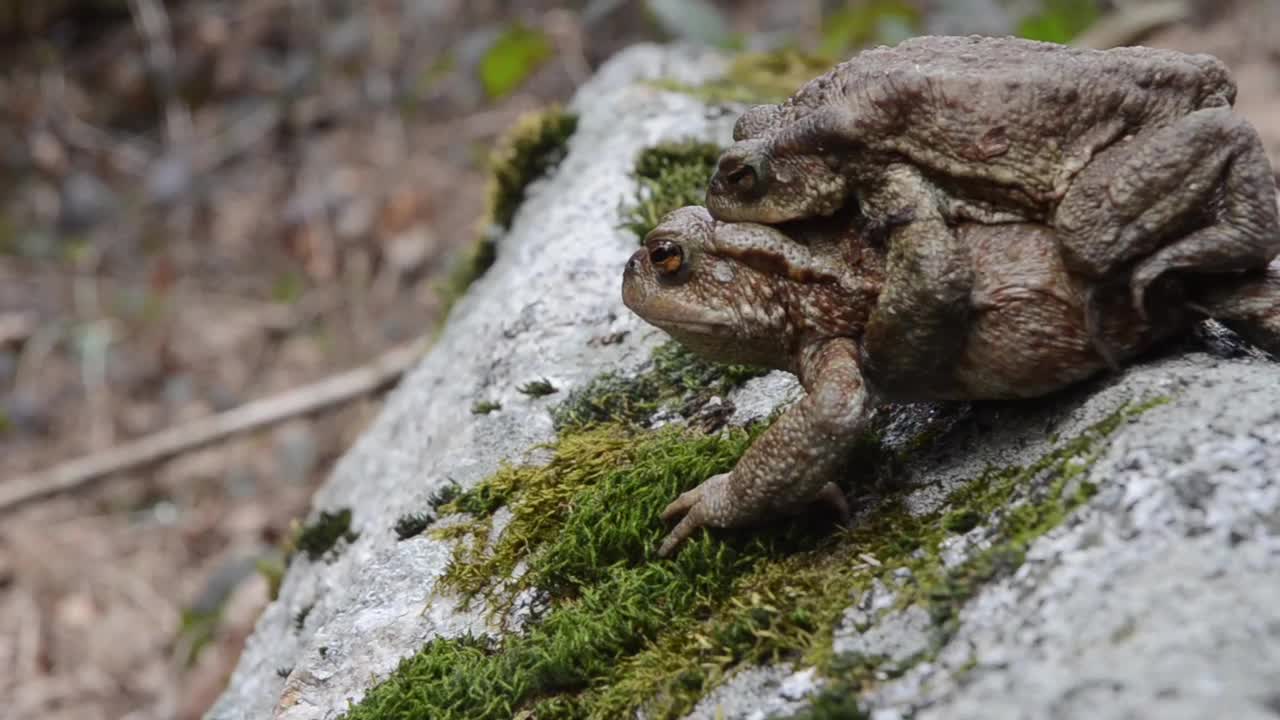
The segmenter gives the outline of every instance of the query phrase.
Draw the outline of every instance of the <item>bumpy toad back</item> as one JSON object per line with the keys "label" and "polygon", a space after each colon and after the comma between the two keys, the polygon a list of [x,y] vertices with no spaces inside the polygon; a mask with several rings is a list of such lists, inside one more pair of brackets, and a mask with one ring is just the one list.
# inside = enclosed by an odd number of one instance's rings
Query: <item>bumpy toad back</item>
{"label": "bumpy toad back", "polygon": [[1015,39],[926,37],[863,53],[810,83],[780,107],[748,111],[737,127],[738,140],[721,157],[707,192],[707,208],[719,220],[773,223],[830,215],[854,205],[865,228],[883,230],[893,251],[888,261],[889,289],[911,294],[920,335],[933,347],[914,363],[896,362],[905,377],[924,379],[935,373],[934,361],[959,351],[953,328],[964,322],[958,308],[969,279],[952,273],[915,271],[921,267],[966,268],[969,249],[952,229],[963,223],[1043,222],[1054,230],[1066,265],[1092,282],[1090,293],[1104,285],[1131,287],[1134,309],[1142,315],[1147,289],[1164,275],[1260,271],[1280,252],[1280,236],[1270,164],[1252,127],[1230,108],[1236,90],[1223,63],[1211,57],[1146,48],[1095,51]]}
{"label": "bumpy toad back", "polygon": [[1237,90],[1227,68],[1214,57],[1144,47],[1092,50],[1018,39],[975,37],[923,37],[863,52],[805,85],[786,103],[747,110],[735,128],[735,140],[768,142],[758,146],[740,144],[731,149],[708,195],[708,208],[722,219],[770,222],[797,217],[756,217],[736,193],[727,175],[760,160],[775,166],[750,180],[757,195],[790,156],[817,155],[828,159],[832,171],[844,175],[868,174],[887,161],[902,158],[947,183],[964,182],[991,187],[978,191],[1029,211],[1022,217],[1039,220],[1048,204],[1062,197],[1072,176],[1098,151],[1143,128],[1166,124],[1200,108],[1231,105]]}

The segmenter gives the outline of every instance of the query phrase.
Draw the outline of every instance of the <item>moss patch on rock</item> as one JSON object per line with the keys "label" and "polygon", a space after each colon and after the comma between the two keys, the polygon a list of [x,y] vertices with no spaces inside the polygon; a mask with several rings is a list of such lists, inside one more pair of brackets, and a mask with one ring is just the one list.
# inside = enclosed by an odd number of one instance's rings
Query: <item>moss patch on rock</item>
{"label": "moss patch on rock", "polygon": [[562,161],[567,151],[568,140],[576,130],[578,118],[556,104],[545,109],[524,115],[499,139],[488,160],[490,178],[486,194],[486,207],[475,242],[458,257],[440,290],[446,313],[471,284],[488,270],[496,259],[496,238],[509,229],[529,184],[549,173]]}
{"label": "moss patch on rock", "polygon": [[341,539],[349,543],[357,538],[358,534],[350,530],[352,513],[349,507],[334,511],[321,511],[315,520],[297,528],[287,553],[287,558],[291,558],[294,552],[302,552],[313,562],[319,560],[336,547]]}
{"label": "moss patch on rock", "polygon": [[721,150],[717,144],[693,140],[662,143],[644,150],[637,156],[633,175],[638,180],[638,188],[632,201],[621,210],[622,222],[620,227],[633,233],[641,241],[661,220],[666,214],[683,206],[703,204],[707,184],[716,167]]}
{"label": "moss patch on rock", "polygon": [[[730,469],[762,428],[734,429],[710,436],[679,425],[648,432],[616,420],[575,428],[551,445],[552,460],[538,467],[507,467],[441,509],[472,517],[434,532],[457,541],[455,555],[440,588],[486,599],[496,614],[532,597],[534,616],[520,632],[500,641],[468,637],[434,640],[352,708],[348,718],[507,718],[525,711],[538,718],[627,718],[640,709],[650,718],[678,718],[740,665],[788,659],[819,667],[833,682],[805,717],[858,717],[857,693],[877,681],[875,658],[836,658],[832,650],[832,633],[851,599],[878,581],[891,588],[902,605],[924,605],[934,620],[936,651],[953,633],[959,608],[984,585],[1017,569],[1032,541],[1057,525],[1092,494],[1082,477],[1116,427],[1148,406],[1126,407],[1026,467],[991,468],[928,512],[910,513],[906,499],[911,490],[899,488],[874,502],[851,529],[834,531],[811,522],[699,534],[674,559],[657,559],[654,549],[666,530],[657,515],[669,500],[714,474]],[[945,544],[964,528],[983,535],[982,549],[949,568],[940,559]],[[890,455],[871,436],[849,463],[864,477],[869,464]],[[505,506],[511,519],[490,545],[493,518]]]}
{"label": "moss patch on rock", "polygon": [[834,55],[815,55],[791,49],[782,49],[763,53],[743,53],[734,58],[724,75],[698,85],[691,85],[667,79],[653,81],[657,87],[687,94],[708,103],[738,103],[761,104],[782,102],[805,83],[830,69],[836,62]]}
{"label": "moss patch on rock", "polygon": [[686,418],[692,416],[714,396],[723,396],[749,379],[763,375],[767,370],[750,366],[713,363],[700,358],[676,342],[670,341],[654,350],[649,368],[631,378],[613,372],[600,375],[585,386],[570,392],[565,401],[552,410],[553,425],[559,433],[610,423],[642,427],[664,406]]}
{"label": "moss patch on rock", "polygon": [[420,535],[435,519],[434,514],[427,512],[416,512],[400,516],[392,528],[399,540],[405,540]]}

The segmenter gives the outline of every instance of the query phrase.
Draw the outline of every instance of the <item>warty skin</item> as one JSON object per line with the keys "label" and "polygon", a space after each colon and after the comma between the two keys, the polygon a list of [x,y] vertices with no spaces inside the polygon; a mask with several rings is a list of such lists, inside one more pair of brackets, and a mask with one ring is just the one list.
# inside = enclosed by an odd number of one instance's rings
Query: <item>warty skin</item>
{"label": "warty skin", "polygon": [[[865,429],[872,410],[881,402],[917,400],[975,400],[1037,397],[1092,376],[1108,366],[1095,345],[1086,319],[1084,279],[1068,271],[1052,230],[1041,224],[961,225],[956,234],[973,249],[972,290],[964,299],[964,325],[947,330],[958,334],[960,350],[925,382],[902,383],[891,370],[898,358],[913,356],[913,334],[937,331],[915,327],[910,306],[885,277],[888,251],[856,232],[841,218],[776,228],[748,223],[726,223],[713,219],[704,207],[685,207],[666,216],[627,263],[622,282],[623,302],[640,316],[708,359],[753,364],[795,373],[807,395],[785,411],[748,450],[731,472],[716,475],[671,502],[663,517],[676,523],[659,550],[669,556],[699,528],[755,525],[778,515],[800,512],[816,500],[828,502],[847,515],[844,497],[833,482],[848,451]],[[1202,316],[1217,319],[1271,352],[1280,354],[1280,265],[1265,272],[1213,277],[1186,284],[1163,284],[1149,318],[1136,313],[1124,287],[1097,299],[1105,311],[1099,331],[1121,361],[1128,361],[1160,340],[1185,331]]]}

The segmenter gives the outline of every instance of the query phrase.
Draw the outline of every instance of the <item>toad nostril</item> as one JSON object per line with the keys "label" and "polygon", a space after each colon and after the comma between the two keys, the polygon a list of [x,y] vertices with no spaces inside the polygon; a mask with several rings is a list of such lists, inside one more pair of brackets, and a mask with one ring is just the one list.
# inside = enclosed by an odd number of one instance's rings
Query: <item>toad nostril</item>
{"label": "toad nostril", "polygon": [[626,272],[633,274],[639,273],[641,269],[639,255],[633,255],[626,264]]}

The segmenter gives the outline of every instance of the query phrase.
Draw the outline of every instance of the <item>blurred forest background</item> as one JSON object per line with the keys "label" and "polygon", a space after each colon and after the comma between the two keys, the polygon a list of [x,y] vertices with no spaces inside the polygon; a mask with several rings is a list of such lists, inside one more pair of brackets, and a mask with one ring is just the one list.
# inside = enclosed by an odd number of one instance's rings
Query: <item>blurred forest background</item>
{"label": "blurred forest background", "polygon": [[0,498],[0,718],[197,718],[221,689],[268,594],[281,543],[308,508],[309,495],[379,406],[376,392],[69,491],[16,505],[43,469],[328,378],[434,335],[450,302],[449,274],[465,261],[483,211],[488,150],[519,115],[566,99],[599,65],[624,46],[643,41],[682,41],[752,52],[794,47],[836,61],[868,43],[894,42],[914,34],[986,32],[1101,45],[1139,41],[1218,54],[1238,73],[1241,109],[1263,132],[1274,162],[1280,143],[1280,26],[1274,0],[1219,2],[1131,0],[810,0],[588,0],[564,3],[469,0],[0,0]]}

